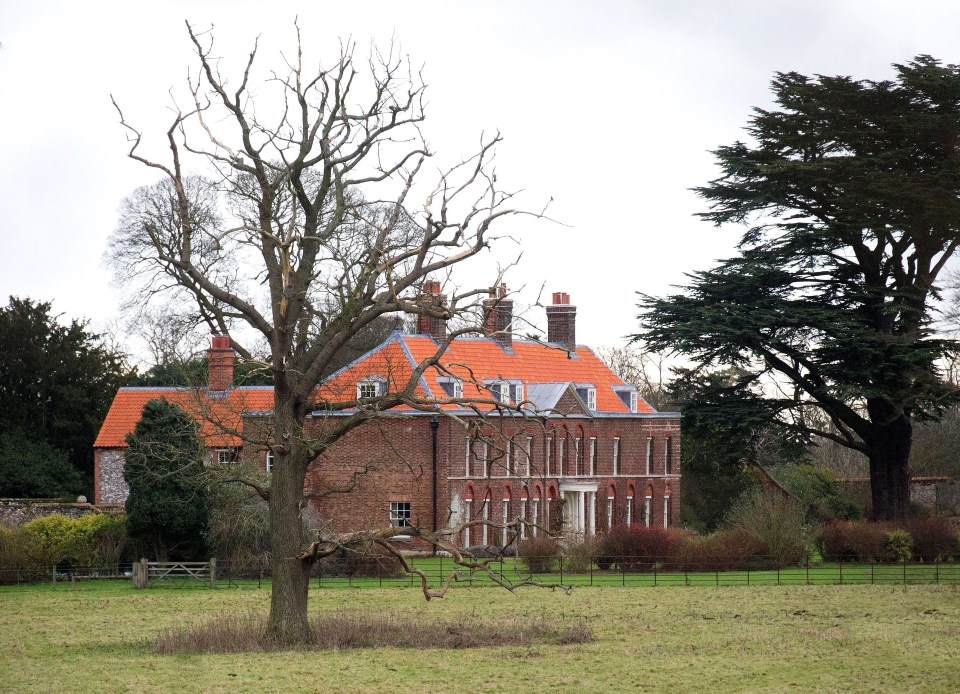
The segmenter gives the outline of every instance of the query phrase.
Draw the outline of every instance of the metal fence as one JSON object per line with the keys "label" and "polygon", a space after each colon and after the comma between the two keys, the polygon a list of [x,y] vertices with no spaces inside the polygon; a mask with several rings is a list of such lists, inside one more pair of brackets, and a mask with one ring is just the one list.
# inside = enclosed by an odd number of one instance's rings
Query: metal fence
{"label": "metal fence", "polygon": [[[899,563],[809,562],[782,567],[769,558],[755,558],[747,565],[733,567],[728,563],[701,565],[655,560],[649,557],[622,559],[603,569],[596,564],[569,557],[520,558],[506,558],[490,561],[490,567],[500,581],[513,584],[533,580],[545,585],[613,587],[706,586],[851,585],[855,584],[894,585],[929,584],[960,585],[960,562]],[[52,589],[98,589],[105,585],[132,586],[133,567],[130,563],[107,566],[75,566],[0,568],[0,587],[46,586]],[[383,563],[375,563],[357,571],[330,572],[321,565],[316,567],[310,580],[311,590],[361,588],[420,587],[419,576],[404,574],[396,567]],[[236,562],[222,560],[216,563],[216,584],[219,588],[264,589],[270,586],[270,567],[264,562]],[[427,576],[431,585],[439,585],[457,570],[462,585],[480,587],[497,585],[486,572],[465,570],[448,557],[415,557],[407,560]],[[201,582],[170,580],[156,588],[205,589]],[[540,569],[534,574],[530,569],[531,563]]]}

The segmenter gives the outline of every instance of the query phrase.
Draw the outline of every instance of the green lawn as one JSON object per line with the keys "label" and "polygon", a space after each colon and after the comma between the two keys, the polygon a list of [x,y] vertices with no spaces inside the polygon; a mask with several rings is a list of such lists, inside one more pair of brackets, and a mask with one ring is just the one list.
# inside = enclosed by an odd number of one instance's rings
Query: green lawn
{"label": "green lawn", "polygon": [[229,612],[266,611],[269,600],[268,590],[154,589],[136,592],[127,584],[84,584],[81,589],[43,586],[0,589],[0,691],[34,692],[211,691],[309,691],[326,692],[431,691],[618,691],[642,689],[685,691],[955,691],[960,689],[960,590],[955,586],[834,586],[666,587],[646,590],[615,587],[576,588],[571,594],[527,588],[514,595],[496,589],[453,590],[447,598],[426,603],[416,589],[311,590],[311,611],[382,610],[393,614],[463,620],[551,617],[560,621],[586,619],[597,640],[587,645],[490,648],[454,651],[385,649],[357,651],[201,656],[159,656],[152,653],[151,642],[162,630]]}

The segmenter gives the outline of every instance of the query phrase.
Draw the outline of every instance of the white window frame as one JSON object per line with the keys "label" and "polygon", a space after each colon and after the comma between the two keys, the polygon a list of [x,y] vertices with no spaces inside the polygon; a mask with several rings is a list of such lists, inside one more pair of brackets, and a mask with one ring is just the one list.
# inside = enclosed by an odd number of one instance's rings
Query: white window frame
{"label": "white window frame", "polygon": [[507,525],[509,521],[509,508],[510,498],[504,498],[502,502],[502,512],[503,524],[501,545],[505,546],[507,543],[508,532]]}
{"label": "white window frame", "polygon": [[218,465],[230,465],[238,461],[238,452],[236,448],[219,448],[215,449],[216,463]]}
{"label": "white window frame", "polygon": [[595,387],[587,388],[587,406],[589,410],[594,411],[597,409],[597,393]]}
{"label": "white window frame", "polygon": [[565,437],[561,436],[557,438],[557,476],[564,476],[565,458]]}
{"label": "white window frame", "polygon": [[444,390],[445,394],[450,398],[459,399],[463,399],[463,383],[461,379],[453,376],[442,376],[437,379],[438,382]]}
{"label": "white window frame", "polygon": [[489,442],[485,441],[483,443],[483,477],[486,478],[490,477],[490,463],[489,446]]}
{"label": "white window frame", "polygon": [[526,440],[526,477],[530,477],[531,473],[531,465],[532,445],[533,437],[529,435]]}
{"label": "white window frame", "polygon": [[526,538],[526,523],[527,519],[526,514],[526,508],[527,500],[522,498],[520,500],[520,517],[524,520],[521,524],[520,535],[521,540]]}
{"label": "white window frame", "polygon": [[588,447],[589,475],[593,477],[596,473],[596,459],[597,437],[590,437]]}
{"label": "white window frame", "polygon": [[644,504],[645,526],[647,528],[651,527],[651,516],[652,496],[644,496]]}
{"label": "white window frame", "polygon": [[[472,499],[464,499],[465,522],[472,520]],[[464,531],[466,536],[464,544],[469,545],[471,541],[471,528],[467,527]]]}
{"label": "white window frame", "polygon": [[574,475],[580,475],[583,471],[580,465],[581,459],[581,437],[575,437],[574,442],[575,442],[574,459]]}
{"label": "white window frame", "polygon": [[613,527],[613,515],[614,511],[615,497],[610,497],[608,494],[607,503],[607,531],[611,530]]}
{"label": "white window frame", "polygon": [[638,409],[638,393],[635,391],[630,391],[630,403],[629,408],[631,413],[636,413]]}
{"label": "white window frame", "polygon": [[471,477],[471,469],[472,447],[473,441],[472,437],[468,435],[466,438],[465,468],[465,477]]}
{"label": "white window frame", "polygon": [[533,537],[537,537],[537,525],[539,521],[538,517],[539,511],[539,499],[535,497],[531,500],[531,510],[533,527],[532,530]]}
{"label": "white window frame", "polygon": [[412,527],[412,504],[408,501],[390,501],[390,523],[391,527],[400,528]]}
{"label": "white window frame", "polygon": [[620,437],[613,437],[613,474],[616,476],[621,474],[620,469],[621,465],[620,464]]}
{"label": "white window frame", "polygon": [[487,545],[489,536],[488,534],[489,528],[489,513],[490,499],[486,496],[483,500],[481,514],[484,522],[482,526],[482,545]]}
{"label": "white window frame", "polygon": [[664,495],[663,500],[663,527],[666,528],[669,526],[669,508],[670,498],[668,495]]}
{"label": "white window frame", "polygon": [[513,440],[509,438],[505,441],[504,452],[505,476],[510,477],[513,473]]}
{"label": "white window frame", "polygon": [[[381,376],[374,375],[362,379],[357,382],[357,399],[359,400],[380,397],[385,394],[385,389],[386,379]],[[373,394],[364,394],[364,390],[373,386]]]}
{"label": "white window frame", "polygon": [[265,471],[268,473],[272,473],[273,468],[275,459],[275,455],[273,450],[268,449],[266,452],[265,465]]}
{"label": "white window frame", "polygon": [[626,497],[626,527],[629,529],[632,523],[633,509],[633,496],[628,494]]}
{"label": "white window frame", "polygon": [[545,472],[546,476],[550,476],[551,472],[551,463],[553,436],[547,436],[546,440],[545,457]]}
{"label": "white window frame", "polygon": [[646,440],[646,475],[652,475],[653,465],[653,437],[648,436]]}

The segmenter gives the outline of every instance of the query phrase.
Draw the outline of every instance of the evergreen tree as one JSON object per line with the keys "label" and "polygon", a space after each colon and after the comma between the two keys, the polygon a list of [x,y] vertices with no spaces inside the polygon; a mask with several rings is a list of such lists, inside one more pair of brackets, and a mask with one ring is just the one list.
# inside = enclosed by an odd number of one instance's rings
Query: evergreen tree
{"label": "evergreen tree", "polygon": [[178,407],[163,400],[151,400],[145,406],[134,432],[127,437],[124,477],[129,487],[129,495],[126,502],[127,524],[130,539],[139,544],[140,550],[159,560],[205,558],[204,538],[208,529],[208,509],[203,487],[203,461],[204,451],[199,438],[196,422]]}
{"label": "evergreen tree", "polygon": [[[960,242],[960,68],[922,55],[906,65],[896,65],[896,80],[879,82],[779,72],[772,83],[777,109],[756,109],[747,129],[753,144],[738,142],[715,151],[723,175],[696,191],[711,207],[701,217],[718,225],[731,222],[748,224],[736,256],[707,271],[694,273],[684,293],[661,299],[643,298],[640,338],[653,350],[674,349],[703,366],[729,365],[745,369],[754,384],[766,375],[785,385],[765,404],[771,422],[784,422],[861,452],[869,458],[874,518],[903,518],[908,510],[912,429],[915,418],[935,417],[958,396],[956,389],[943,385],[936,366],[941,358],[956,351],[957,343],[930,335],[931,303],[937,298],[936,280]],[[819,409],[832,426],[817,426],[810,409]],[[731,417],[740,409],[735,399],[729,399]]]}

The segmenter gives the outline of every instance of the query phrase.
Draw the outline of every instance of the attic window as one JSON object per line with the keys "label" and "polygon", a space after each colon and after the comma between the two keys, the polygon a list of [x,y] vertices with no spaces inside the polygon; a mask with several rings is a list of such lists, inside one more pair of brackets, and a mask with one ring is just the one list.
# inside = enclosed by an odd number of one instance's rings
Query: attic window
{"label": "attic window", "polygon": [[636,413],[638,406],[638,394],[635,388],[631,387],[622,387],[615,387],[615,390],[618,396],[631,413]]}
{"label": "attic window", "polygon": [[386,379],[380,376],[372,376],[361,380],[357,384],[357,399],[367,399],[379,397],[384,395],[386,391]]}
{"label": "attic window", "polygon": [[239,455],[238,449],[234,448],[222,448],[215,451],[217,465],[225,465],[237,462]]}
{"label": "attic window", "polygon": [[463,398],[463,382],[459,378],[451,377],[438,377],[437,381],[445,393],[448,398]]}
{"label": "attic window", "polygon": [[523,401],[524,397],[524,387],[522,382],[518,380],[504,380],[502,381],[487,381],[486,385],[493,399],[504,404],[517,404]]}
{"label": "attic window", "polygon": [[591,385],[587,386],[578,386],[576,390],[578,395],[586,404],[588,409],[593,411],[597,409],[596,398],[596,388]]}

